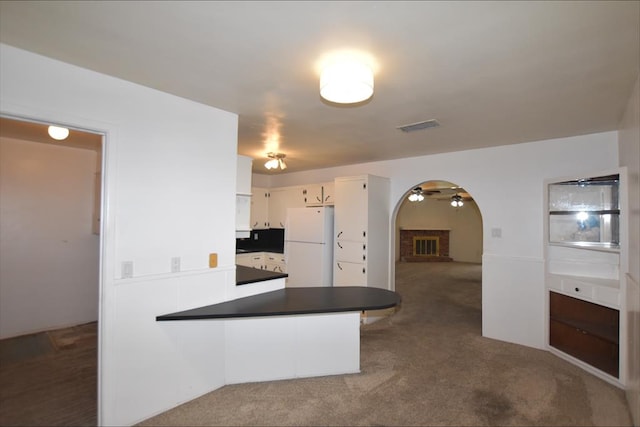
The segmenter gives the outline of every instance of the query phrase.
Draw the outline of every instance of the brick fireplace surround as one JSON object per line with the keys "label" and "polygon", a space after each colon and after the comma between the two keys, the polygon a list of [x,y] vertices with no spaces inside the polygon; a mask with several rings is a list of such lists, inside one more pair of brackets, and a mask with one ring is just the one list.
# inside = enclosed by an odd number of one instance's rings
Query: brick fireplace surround
{"label": "brick fireplace surround", "polygon": [[[449,262],[454,260],[449,256],[450,240],[449,236],[450,230],[430,230],[408,229],[400,229],[400,262]],[[415,256],[413,245],[414,237],[439,237],[439,256]]]}

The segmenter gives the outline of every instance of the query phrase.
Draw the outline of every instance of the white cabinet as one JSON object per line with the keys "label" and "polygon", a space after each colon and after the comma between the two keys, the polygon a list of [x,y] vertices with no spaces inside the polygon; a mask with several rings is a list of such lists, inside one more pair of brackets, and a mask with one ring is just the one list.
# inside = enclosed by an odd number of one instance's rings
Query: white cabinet
{"label": "white cabinet", "polygon": [[249,237],[251,227],[249,222],[250,218],[251,196],[236,194],[236,238],[244,238]]}
{"label": "white cabinet", "polygon": [[250,221],[251,229],[268,229],[269,227],[268,209],[269,201],[269,193],[268,189],[259,187],[252,187]]}
{"label": "white cabinet", "polygon": [[252,167],[252,158],[246,156],[238,155],[237,158],[237,167],[236,190],[236,194],[251,195],[251,185],[252,177],[251,173]]}
{"label": "white cabinet", "polygon": [[323,188],[322,184],[310,184],[303,186],[302,190],[305,206],[323,206]]}
{"label": "white cabinet", "polygon": [[265,262],[265,266],[267,270],[276,272],[285,273],[287,272],[284,254],[278,253],[264,252]]}
{"label": "white cabinet", "polygon": [[335,186],[334,182],[327,182],[322,184],[323,204],[326,205],[334,205],[335,198],[334,194],[334,190]]}
{"label": "white cabinet", "polygon": [[236,238],[244,238],[249,237],[250,231],[251,189],[251,177],[252,159],[245,156],[237,156],[236,194]]}
{"label": "white cabinet", "polygon": [[305,206],[330,206],[334,205],[334,182],[325,182],[327,183],[310,184],[303,186],[303,193]]}
{"label": "white cabinet", "polygon": [[264,252],[254,252],[256,253],[236,254],[236,264],[252,268],[260,269],[264,269],[266,268]]}
{"label": "white cabinet", "polygon": [[334,286],[368,286],[389,289],[389,207],[390,187],[388,178],[369,175],[335,178],[334,268]]}
{"label": "white cabinet", "polygon": [[264,252],[251,252],[253,253],[236,254],[236,264],[258,269],[267,270],[277,272],[286,273],[286,265],[284,255],[280,253]]}
{"label": "white cabinet", "polygon": [[281,187],[281,188],[272,188],[269,193],[268,210],[268,216],[271,229],[272,228],[284,228],[286,223],[287,209],[297,207],[305,207],[304,200],[302,196],[301,187]]}

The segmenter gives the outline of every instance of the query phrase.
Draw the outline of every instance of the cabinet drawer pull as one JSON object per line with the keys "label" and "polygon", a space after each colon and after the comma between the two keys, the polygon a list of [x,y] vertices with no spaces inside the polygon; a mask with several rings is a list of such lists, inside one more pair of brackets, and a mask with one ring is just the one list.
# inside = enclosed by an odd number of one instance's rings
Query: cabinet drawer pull
{"label": "cabinet drawer pull", "polygon": [[574,288],[576,292],[580,292],[580,288],[576,287]]}
{"label": "cabinet drawer pull", "polygon": [[338,233],[337,237],[339,238],[343,233],[342,231]]}
{"label": "cabinet drawer pull", "polygon": [[337,242],[338,247],[341,249],[343,249],[343,247],[340,242]]}
{"label": "cabinet drawer pull", "polygon": [[340,264],[338,263],[337,262],[337,266],[341,271],[342,269],[342,268]]}

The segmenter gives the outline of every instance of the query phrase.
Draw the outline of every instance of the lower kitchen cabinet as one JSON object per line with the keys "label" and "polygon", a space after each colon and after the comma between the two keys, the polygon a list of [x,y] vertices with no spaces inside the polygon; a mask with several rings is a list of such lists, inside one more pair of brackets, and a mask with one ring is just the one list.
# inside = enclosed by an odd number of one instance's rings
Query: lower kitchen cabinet
{"label": "lower kitchen cabinet", "polygon": [[265,258],[265,265],[267,270],[282,273],[286,273],[286,265],[284,255],[279,253],[272,253],[268,252],[264,254]]}
{"label": "lower kitchen cabinet", "polygon": [[619,378],[619,311],[608,307],[564,295],[550,291],[550,302],[549,345],[582,361],[614,377]]}
{"label": "lower kitchen cabinet", "polygon": [[265,269],[265,257],[263,252],[254,252],[256,253],[238,254],[236,256],[236,264],[248,267],[259,269]]}

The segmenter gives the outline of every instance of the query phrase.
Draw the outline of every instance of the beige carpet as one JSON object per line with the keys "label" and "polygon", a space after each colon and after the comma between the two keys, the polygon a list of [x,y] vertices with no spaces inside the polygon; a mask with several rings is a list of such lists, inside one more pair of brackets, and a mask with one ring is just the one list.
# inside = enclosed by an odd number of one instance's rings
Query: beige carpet
{"label": "beige carpet", "polygon": [[144,426],[176,425],[185,426],[207,425],[230,426],[238,425],[307,426],[433,426],[437,425],[480,426],[518,425],[523,426],[630,426],[631,420],[623,391],[544,351],[481,337],[481,265],[460,263],[402,263],[397,265],[397,290],[403,298],[402,306],[395,314],[377,322],[363,326],[361,334],[361,373],[357,374],[226,386],[140,424]]}

